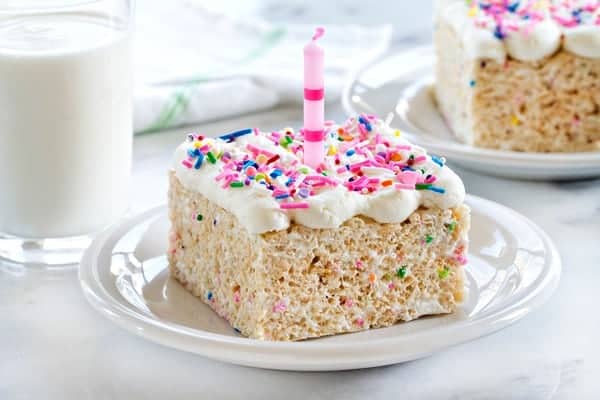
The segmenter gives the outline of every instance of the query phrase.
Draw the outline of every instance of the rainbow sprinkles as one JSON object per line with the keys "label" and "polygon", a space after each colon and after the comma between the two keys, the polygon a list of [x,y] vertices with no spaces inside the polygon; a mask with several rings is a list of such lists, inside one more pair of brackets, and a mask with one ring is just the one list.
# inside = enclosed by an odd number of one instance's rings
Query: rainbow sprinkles
{"label": "rainbow sprinkles", "polygon": [[[296,132],[291,128],[267,133],[254,129],[244,129],[215,138],[210,138],[196,134],[189,134],[177,154],[180,159],[175,169],[183,184],[194,189],[234,213],[253,204],[258,215],[259,209],[291,213],[287,218],[314,228],[335,228],[352,216],[360,214],[372,217],[380,222],[400,222],[416,209],[419,204],[445,203],[443,209],[452,206],[464,197],[464,188],[457,177],[446,167],[444,158],[428,155],[425,150],[403,139],[399,131],[392,129],[373,115],[361,115],[338,126],[331,122],[326,122],[325,148],[327,152],[323,162],[314,169],[302,163],[304,139],[302,130]],[[277,217],[250,218],[246,215],[238,215],[241,222],[247,221],[249,230],[255,233],[286,228]],[[235,192],[246,191],[243,195]]]}
{"label": "rainbow sprinkles", "polygon": [[600,1],[596,0],[467,0],[456,0],[452,1],[440,1],[438,7],[438,18],[447,21],[459,35],[468,54],[473,58],[490,58],[501,61],[508,55],[518,60],[525,61],[539,60],[553,54],[562,47],[574,54],[590,58],[600,58]]}

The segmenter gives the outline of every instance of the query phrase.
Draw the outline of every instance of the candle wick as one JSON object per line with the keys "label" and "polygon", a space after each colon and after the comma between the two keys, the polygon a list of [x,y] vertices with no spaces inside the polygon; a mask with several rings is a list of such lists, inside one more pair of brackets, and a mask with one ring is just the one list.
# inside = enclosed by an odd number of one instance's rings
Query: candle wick
{"label": "candle wick", "polygon": [[325,33],[325,29],[322,27],[317,27],[315,30],[315,34],[313,35],[312,40],[315,41],[322,37],[324,34]]}

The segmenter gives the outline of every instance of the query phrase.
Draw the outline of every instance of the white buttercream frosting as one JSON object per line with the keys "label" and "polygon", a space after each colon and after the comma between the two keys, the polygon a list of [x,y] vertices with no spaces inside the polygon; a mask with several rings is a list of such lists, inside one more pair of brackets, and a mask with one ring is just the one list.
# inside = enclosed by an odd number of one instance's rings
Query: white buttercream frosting
{"label": "white buttercream frosting", "polygon": [[438,0],[436,11],[436,20],[447,22],[461,39],[467,56],[473,59],[483,59],[487,58],[502,62],[508,56],[519,61],[535,61],[554,54],[562,45],[564,49],[579,56],[590,58],[600,58],[600,3],[596,0],[553,0],[541,1],[513,0],[508,2],[489,0],[474,0],[469,3],[463,0]]}
{"label": "white buttercream frosting", "polygon": [[[199,193],[236,216],[240,223],[251,233],[262,233],[287,229],[292,221],[312,228],[336,228],[352,217],[360,215],[372,218],[381,224],[402,222],[419,207],[448,209],[459,205],[464,201],[465,191],[462,181],[441,159],[429,156],[423,148],[411,144],[380,120],[364,116],[361,120],[351,119],[341,126],[329,125],[325,142],[327,157],[318,172],[302,163],[302,135],[291,130],[267,133],[258,131],[238,137],[230,143],[224,140],[191,136],[177,148],[174,159],[174,169],[177,177],[185,188]],[[296,206],[304,208],[282,208],[282,204]],[[209,160],[208,151],[215,156],[214,163]],[[280,157],[275,161],[268,163],[276,155]]]}

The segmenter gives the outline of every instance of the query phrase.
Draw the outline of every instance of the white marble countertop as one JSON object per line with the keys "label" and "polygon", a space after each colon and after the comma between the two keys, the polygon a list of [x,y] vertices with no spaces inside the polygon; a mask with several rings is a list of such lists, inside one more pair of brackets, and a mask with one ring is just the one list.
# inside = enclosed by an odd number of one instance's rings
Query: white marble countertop
{"label": "white marble countertop", "polygon": [[[80,289],[76,269],[57,272],[0,265],[0,399],[91,399],[238,398],[257,399],[285,397],[289,399],[364,398],[491,399],[577,399],[597,398],[600,388],[597,376],[600,371],[600,319],[595,314],[600,276],[600,179],[567,183],[510,181],[459,170],[470,193],[498,201],[528,216],[550,234],[562,255],[564,272],[558,291],[546,305],[513,326],[487,337],[448,350],[424,359],[395,366],[335,373],[301,373],[272,371],[233,366],[163,347],[128,333],[105,319],[87,304]],[[173,148],[180,142],[188,128],[138,137],[135,141],[134,162],[133,205],[136,211],[164,202],[167,185],[166,174]],[[267,129],[299,124],[300,112],[295,107],[196,127],[199,131],[215,134],[238,126],[260,126]],[[338,107],[329,114],[340,119],[344,115]]]}
{"label": "white marble countertop", "polygon": [[[0,265],[0,399],[172,399],[181,398],[220,399],[236,398],[257,399],[401,398],[406,399],[591,399],[600,397],[600,320],[594,307],[600,300],[597,284],[600,280],[600,179],[565,183],[510,181],[459,170],[469,192],[504,204],[527,216],[548,232],[560,251],[563,262],[563,275],[558,290],[547,304],[515,325],[487,337],[455,347],[425,359],[388,367],[333,373],[301,373],[264,370],[229,365],[160,346],[128,333],[104,318],[87,304],[80,289],[76,269],[53,271]],[[300,125],[300,108],[283,108],[275,111],[184,129],[145,135],[135,139],[134,154],[133,207],[136,212],[165,202],[167,185],[166,174],[172,151],[182,139],[184,132],[193,129],[214,134],[242,126],[259,126],[266,129]],[[294,21],[340,22],[335,16],[344,15],[346,20],[379,22],[381,16],[396,25],[395,42],[401,42],[407,33],[422,37],[429,27],[416,21],[432,13],[429,5],[411,6],[414,2],[400,2],[386,12],[354,0],[344,0],[317,12],[314,8],[323,1],[262,2],[266,5],[241,7],[235,1],[223,0],[222,5],[241,12],[257,12],[270,18]],[[344,118],[338,105],[328,110],[328,118]]]}

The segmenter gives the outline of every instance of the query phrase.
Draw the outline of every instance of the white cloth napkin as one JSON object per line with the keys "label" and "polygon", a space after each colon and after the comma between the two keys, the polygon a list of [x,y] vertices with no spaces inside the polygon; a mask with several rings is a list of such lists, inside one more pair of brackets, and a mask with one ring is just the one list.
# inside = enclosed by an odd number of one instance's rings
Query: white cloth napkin
{"label": "white cloth napkin", "polygon": [[[315,26],[268,23],[251,17],[240,19],[209,11],[191,0],[146,0],[138,2],[136,17],[135,51],[134,130],[138,133],[211,120],[270,108],[285,102],[302,102],[303,78],[303,47],[312,36]],[[327,102],[339,99],[344,80],[353,71],[363,66],[386,50],[391,39],[391,27],[386,25],[372,28],[344,25],[329,26],[320,42],[325,49],[325,88]]]}

